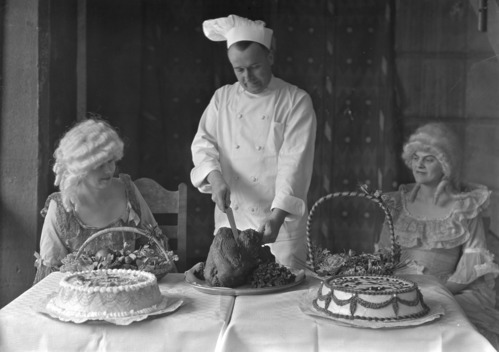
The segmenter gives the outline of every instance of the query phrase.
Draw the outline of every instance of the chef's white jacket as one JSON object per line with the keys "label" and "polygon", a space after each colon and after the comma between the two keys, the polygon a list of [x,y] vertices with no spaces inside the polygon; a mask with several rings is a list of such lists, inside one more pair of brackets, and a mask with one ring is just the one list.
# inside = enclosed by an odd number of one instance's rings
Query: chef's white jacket
{"label": "chef's white jacket", "polygon": [[[257,229],[263,224],[273,208],[279,208],[289,213],[280,231],[276,242],[292,241],[306,238],[306,222],[308,213],[306,200],[312,174],[316,129],[316,118],[310,96],[304,91],[276,77],[272,77],[267,89],[258,94],[249,93],[238,83],[218,88],[202,116],[191,147],[193,157],[194,167],[191,172],[191,181],[202,193],[211,193],[211,186],[207,181],[207,175],[214,170],[219,170],[231,191],[231,204],[238,229],[243,230],[249,228]],[[226,215],[215,206],[215,232],[221,227],[230,227]],[[301,251],[305,251],[307,247],[299,245]],[[289,248],[291,252],[299,249]],[[304,258],[304,252],[298,256]]]}

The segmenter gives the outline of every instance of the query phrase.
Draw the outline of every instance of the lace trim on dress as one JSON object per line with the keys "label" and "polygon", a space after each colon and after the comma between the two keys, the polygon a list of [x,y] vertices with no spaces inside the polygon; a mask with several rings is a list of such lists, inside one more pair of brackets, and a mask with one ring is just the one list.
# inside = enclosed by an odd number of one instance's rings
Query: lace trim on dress
{"label": "lace trim on dress", "polygon": [[388,204],[392,208],[395,227],[395,231],[398,237],[399,244],[403,247],[410,248],[417,246],[422,249],[447,248],[452,248],[463,244],[469,239],[470,234],[467,228],[467,220],[471,219],[477,216],[488,204],[490,193],[485,187],[474,186],[455,196],[456,204],[454,208],[446,218],[438,219],[416,218],[407,210],[406,203],[407,198],[411,190],[414,185],[401,185],[399,191],[387,194],[389,199]]}

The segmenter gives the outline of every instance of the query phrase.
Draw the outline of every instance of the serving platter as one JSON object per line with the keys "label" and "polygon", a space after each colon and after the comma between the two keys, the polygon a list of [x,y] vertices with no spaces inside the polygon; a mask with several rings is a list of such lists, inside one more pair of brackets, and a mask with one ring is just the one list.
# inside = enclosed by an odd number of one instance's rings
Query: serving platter
{"label": "serving platter", "polygon": [[204,293],[214,295],[242,296],[245,295],[260,295],[273,293],[287,290],[300,284],[305,280],[305,273],[303,269],[288,268],[296,277],[294,282],[285,285],[259,288],[254,288],[249,284],[239,286],[235,288],[221,287],[215,287],[210,285],[195,275],[195,273],[201,270],[203,263],[198,263],[192,267],[192,268],[185,272],[185,281],[191,286],[197,290]]}

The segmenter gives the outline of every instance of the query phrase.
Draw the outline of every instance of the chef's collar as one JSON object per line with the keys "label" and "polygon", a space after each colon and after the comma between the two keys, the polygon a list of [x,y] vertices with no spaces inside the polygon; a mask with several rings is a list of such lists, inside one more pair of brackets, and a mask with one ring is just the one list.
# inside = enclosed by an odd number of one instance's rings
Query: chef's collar
{"label": "chef's collar", "polygon": [[258,93],[252,93],[248,91],[239,83],[238,92],[241,93],[247,94],[247,95],[256,97],[259,96],[263,96],[270,93],[271,92],[277,87],[277,83],[276,79],[274,75],[272,75],[268,85],[267,86],[264,90]]}
{"label": "chef's collar", "polygon": [[230,16],[209,20],[203,21],[203,30],[206,37],[213,41],[227,41],[227,49],[233,44],[240,41],[252,41],[262,44],[270,50],[273,31],[270,29],[265,27],[265,22],[259,20],[254,21],[234,15],[228,15]]}

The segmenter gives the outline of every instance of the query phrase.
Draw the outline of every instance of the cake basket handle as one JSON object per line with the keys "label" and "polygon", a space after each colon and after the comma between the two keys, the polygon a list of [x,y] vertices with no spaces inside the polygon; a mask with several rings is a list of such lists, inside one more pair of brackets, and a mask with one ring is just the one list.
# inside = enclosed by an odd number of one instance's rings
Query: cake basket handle
{"label": "cake basket handle", "polygon": [[108,233],[121,231],[124,232],[132,232],[146,237],[154,242],[158,247],[166,259],[169,264],[171,261],[166,251],[162,245],[157,238],[146,231],[138,228],[132,227],[123,226],[121,227],[113,227],[101,230],[97,232],[92,235],[81,245],[76,254],[76,259],[78,259],[84,249],[90,242],[96,238]]}

